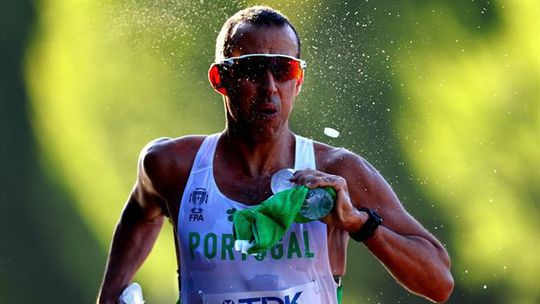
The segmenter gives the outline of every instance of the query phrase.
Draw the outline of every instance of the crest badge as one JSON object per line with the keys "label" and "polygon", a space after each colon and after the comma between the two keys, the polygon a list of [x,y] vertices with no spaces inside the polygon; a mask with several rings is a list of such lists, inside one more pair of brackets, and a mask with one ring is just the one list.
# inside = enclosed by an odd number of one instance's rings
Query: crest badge
{"label": "crest badge", "polygon": [[208,199],[208,194],[206,189],[204,188],[196,188],[196,189],[192,191],[189,197],[189,202],[194,205],[193,206],[190,210],[191,212],[189,217],[189,221],[204,221],[203,213],[204,209],[202,208],[203,204],[206,204]]}

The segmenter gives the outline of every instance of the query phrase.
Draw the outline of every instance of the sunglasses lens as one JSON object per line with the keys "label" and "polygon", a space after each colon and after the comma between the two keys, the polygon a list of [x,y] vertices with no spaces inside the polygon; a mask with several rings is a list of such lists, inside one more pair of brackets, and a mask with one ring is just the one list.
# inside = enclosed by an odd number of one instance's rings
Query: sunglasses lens
{"label": "sunglasses lens", "polygon": [[233,64],[229,69],[234,77],[244,79],[255,81],[261,81],[265,75],[266,71],[270,70],[277,81],[285,81],[301,77],[302,68],[299,61],[284,57],[276,57],[254,56],[235,60]]}
{"label": "sunglasses lens", "polygon": [[272,58],[272,62],[271,69],[274,76],[276,80],[281,81],[285,81],[299,78],[301,74],[301,67],[298,61],[287,58],[279,57],[275,57],[277,58]]}
{"label": "sunglasses lens", "polygon": [[267,58],[259,57],[250,57],[236,60],[233,66],[233,71],[236,77],[249,80],[258,81],[263,76],[265,71],[266,71],[268,66],[268,62]]}

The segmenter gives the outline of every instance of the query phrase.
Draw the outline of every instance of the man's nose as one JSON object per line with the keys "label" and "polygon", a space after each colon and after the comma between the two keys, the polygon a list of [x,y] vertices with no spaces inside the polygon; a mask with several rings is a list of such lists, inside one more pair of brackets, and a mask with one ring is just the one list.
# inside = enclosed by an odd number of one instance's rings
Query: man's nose
{"label": "man's nose", "polygon": [[261,80],[261,84],[260,89],[268,93],[272,93],[276,91],[277,89],[276,82],[274,77],[270,69],[267,69],[264,74]]}

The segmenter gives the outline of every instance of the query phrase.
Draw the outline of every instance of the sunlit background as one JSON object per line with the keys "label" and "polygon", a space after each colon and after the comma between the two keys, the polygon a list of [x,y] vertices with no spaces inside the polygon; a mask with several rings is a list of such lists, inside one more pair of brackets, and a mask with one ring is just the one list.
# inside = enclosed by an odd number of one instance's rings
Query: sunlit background
{"label": "sunlit background", "polygon": [[[346,147],[370,160],[390,182],[407,209],[444,243],[452,258],[456,288],[448,303],[540,303],[540,177],[540,54],[540,1],[374,1],[265,1],[288,16],[299,32],[303,43],[303,57],[308,63],[307,78],[290,123],[294,131],[325,143]],[[228,15],[260,1],[36,1],[1,2],[0,11],[1,50],[0,57],[1,160],[0,201],[0,303],[90,303],[95,300],[115,224],[135,179],[138,151],[155,137],[213,133],[224,129],[224,116],[221,98],[210,89],[206,72],[213,59],[216,35]],[[401,289],[360,243],[349,247],[348,271],[344,283],[344,303],[427,303]],[[147,303],[173,303],[177,300],[176,265],[171,225],[166,225],[153,252],[136,277],[143,287]],[[341,136],[333,140],[322,133],[325,126],[340,130]]]}

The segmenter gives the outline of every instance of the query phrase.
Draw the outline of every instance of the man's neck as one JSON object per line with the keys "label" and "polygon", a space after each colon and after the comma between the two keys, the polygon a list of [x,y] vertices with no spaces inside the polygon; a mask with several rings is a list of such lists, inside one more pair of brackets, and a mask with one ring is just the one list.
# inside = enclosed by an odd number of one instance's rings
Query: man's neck
{"label": "man's neck", "polygon": [[288,128],[284,130],[278,135],[267,137],[256,137],[244,133],[234,132],[227,128],[224,132],[220,140],[220,147],[218,146],[219,151],[217,157],[220,157],[220,152],[230,165],[247,175],[254,176],[269,175],[280,169],[294,166],[294,157],[295,139],[294,135]]}

